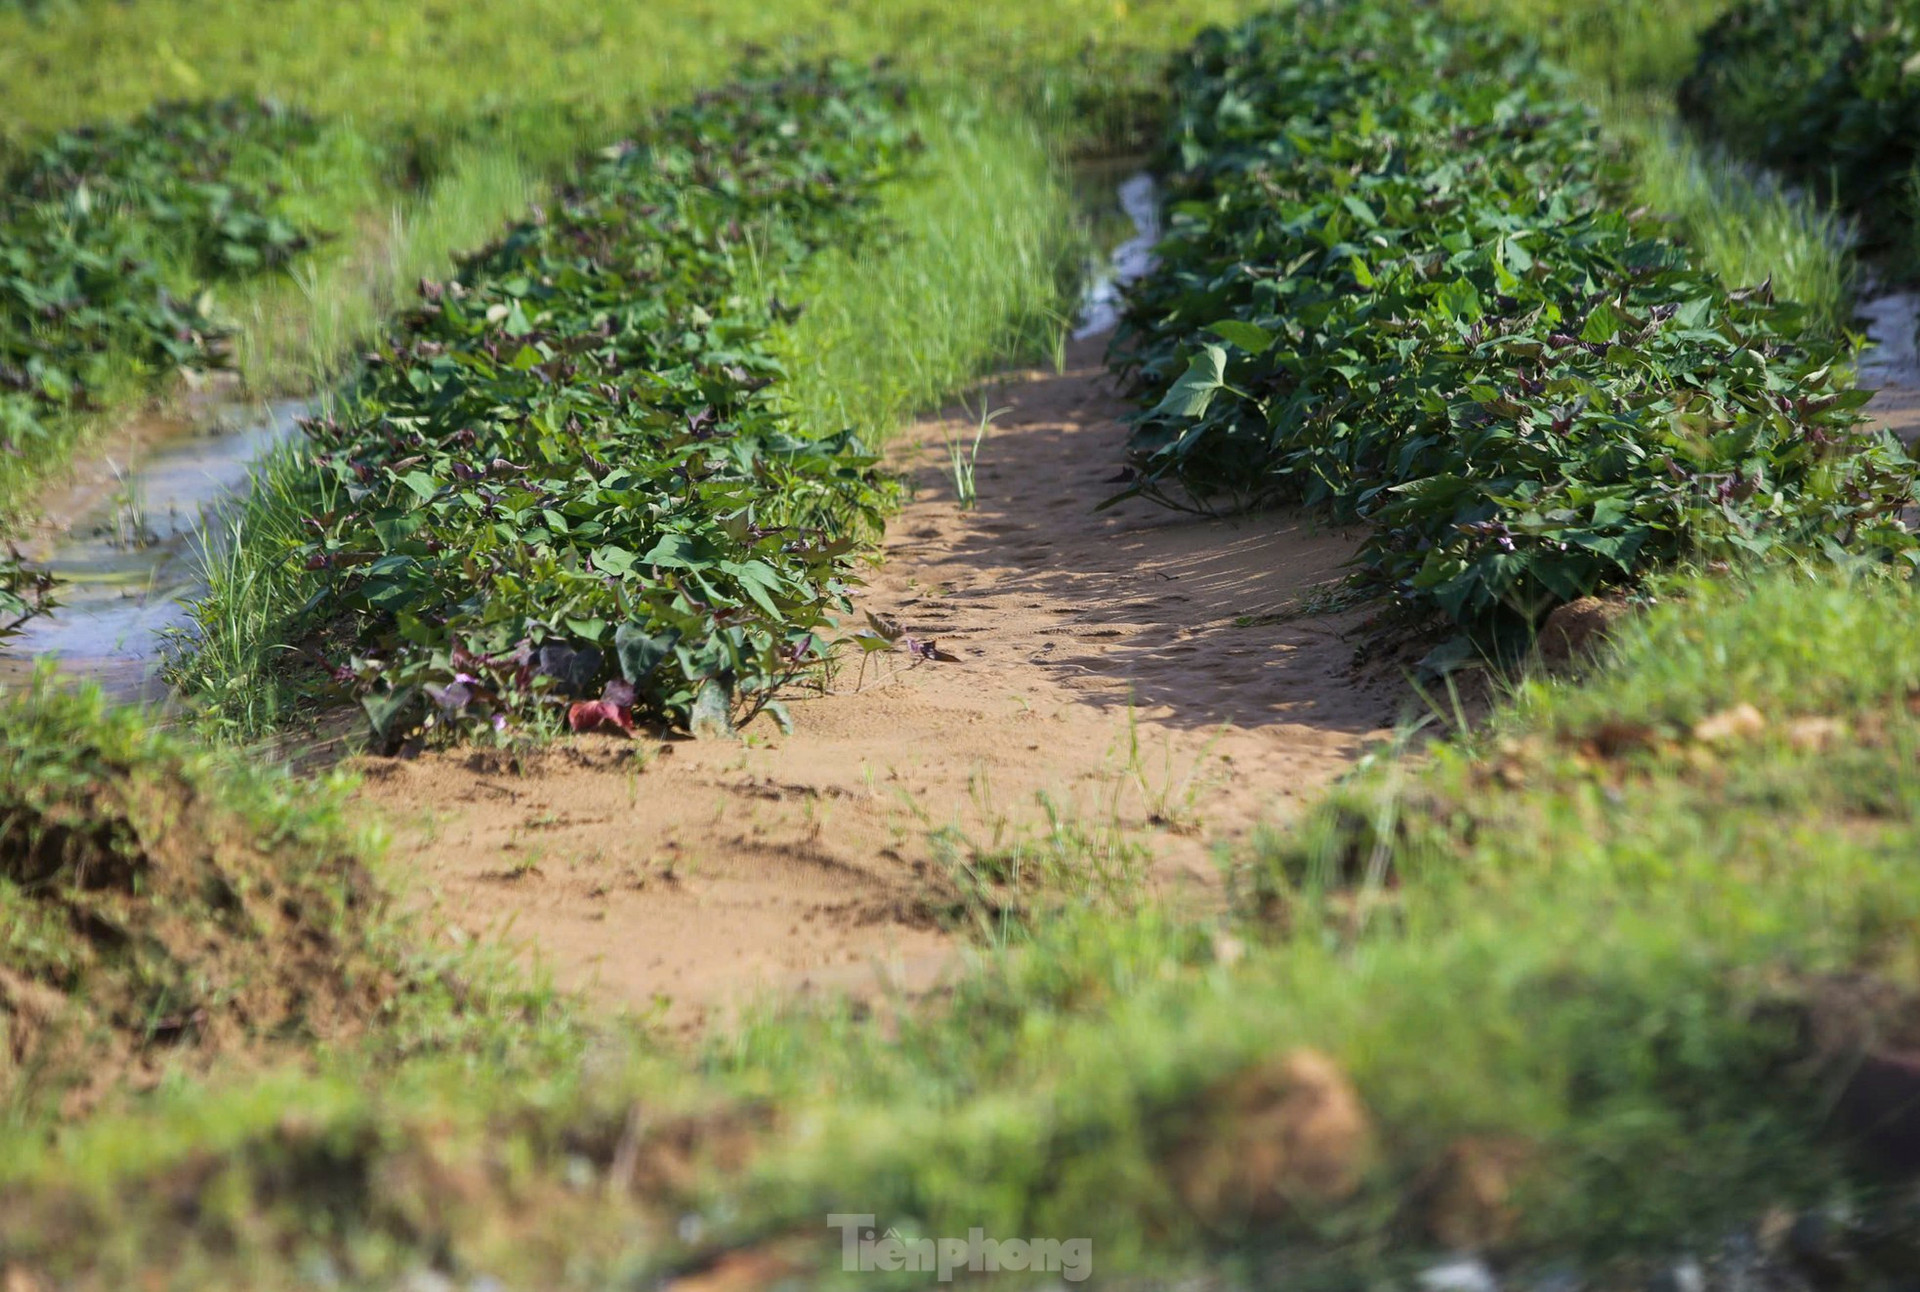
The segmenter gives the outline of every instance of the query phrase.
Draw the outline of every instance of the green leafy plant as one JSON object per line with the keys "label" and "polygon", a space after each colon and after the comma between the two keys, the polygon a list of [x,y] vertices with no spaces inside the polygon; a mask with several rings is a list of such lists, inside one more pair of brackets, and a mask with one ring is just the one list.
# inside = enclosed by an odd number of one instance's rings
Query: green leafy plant
{"label": "green leafy plant", "polygon": [[630,729],[635,710],[694,731],[723,730],[776,701],[778,686],[819,662],[833,613],[844,606],[847,562],[887,500],[870,452],[851,429],[808,439],[796,434],[776,388],[784,375],[772,339],[793,308],[765,289],[829,239],[860,228],[873,187],[907,159],[915,141],[897,120],[898,90],[868,73],[830,69],[737,84],[665,116],[643,141],[609,147],[548,205],[436,285],[373,354],[334,412],[309,424],[313,471],[307,536],[285,554],[316,580],[308,610],[348,657],[333,664],[335,682],[360,698],[379,737],[390,742],[427,729],[474,732],[525,724]]}
{"label": "green leafy plant", "polygon": [[1737,150],[1833,195],[1863,216],[1869,232],[1880,246],[1910,247],[1915,213],[1910,179],[1920,160],[1920,7],[1911,0],[1739,0],[1702,34],[1695,68],[1678,89],[1682,113]]}
{"label": "green leafy plant", "polygon": [[278,209],[278,180],[321,140],[322,125],[312,117],[260,101],[225,100],[157,106],[130,123],[82,127],[55,135],[7,172],[0,186],[0,443],[14,450],[50,434],[46,419],[96,399],[113,361],[130,362],[152,373],[221,364],[225,331],[203,290],[207,285],[283,266],[320,236]]}
{"label": "green leafy plant", "polygon": [[1805,330],[1802,311],[1762,287],[1729,291],[1653,218],[1626,212],[1632,172],[1532,51],[1492,29],[1393,15],[1372,7],[1308,4],[1202,37],[1179,65],[1168,157],[1176,172],[1160,269],[1134,290],[1115,355],[1141,405],[1131,437],[1135,493],[1212,509],[1298,500],[1371,525],[1358,577],[1411,608],[1480,628],[1536,620],[1554,605],[1686,556],[1856,549],[1911,555],[1914,542],[1895,517],[1911,494],[1914,466],[1892,438],[1858,425],[1867,394],[1841,383],[1848,350]]}

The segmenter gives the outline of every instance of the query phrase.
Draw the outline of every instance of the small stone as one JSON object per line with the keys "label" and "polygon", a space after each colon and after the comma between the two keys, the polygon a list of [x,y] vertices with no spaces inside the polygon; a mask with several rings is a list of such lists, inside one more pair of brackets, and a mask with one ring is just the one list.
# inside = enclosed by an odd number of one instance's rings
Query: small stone
{"label": "small stone", "polygon": [[1767,727],[1766,717],[1750,703],[1742,702],[1702,719],[1692,729],[1693,738],[1700,743],[1716,744],[1758,737]]}
{"label": "small stone", "polygon": [[1536,650],[1540,658],[1546,663],[1566,663],[1592,653],[1605,642],[1614,623],[1632,610],[1627,602],[1586,596],[1559,606],[1548,615],[1536,639]]}
{"label": "small stone", "polygon": [[1198,1122],[1169,1162],[1170,1174],[1183,1200],[1204,1221],[1222,1229],[1282,1218],[1304,1205],[1310,1207],[1345,1200],[1358,1189],[1374,1154],[1372,1125],[1357,1092],[1336,1063],[1316,1050],[1297,1049],[1256,1064],[1215,1086],[1200,1100]]}
{"label": "small stone", "polygon": [[1761,1252],[1769,1258],[1776,1258],[1784,1252],[1795,1219],[1793,1213],[1783,1206],[1774,1205],[1762,1216],[1755,1228],[1755,1240]]}
{"label": "small stone", "polygon": [[1500,1247],[1512,1240],[1520,1219],[1514,1197],[1519,1183],[1538,1156],[1533,1144],[1513,1136],[1471,1136],[1460,1139],[1451,1146],[1437,1171],[1425,1204],[1426,1230],[1437,1243],[1449,1249],[1481,1251]]}
{"label": "small stone", "polygon": [[1461,1258],[1428,1268],[1417,1276],[1421,1292],[1499,1292],[1498,1281],[1485,1263],[1476,1258]]}
{"label": "small stone", "polygon": [[1788,743],[1795,749],[1802,752],[1822,752],[1834,745],[1842,734],[1843,728],[1839,721],[1830,717],[1808,716],[1795,719],[1787,723],[1784,730]]}

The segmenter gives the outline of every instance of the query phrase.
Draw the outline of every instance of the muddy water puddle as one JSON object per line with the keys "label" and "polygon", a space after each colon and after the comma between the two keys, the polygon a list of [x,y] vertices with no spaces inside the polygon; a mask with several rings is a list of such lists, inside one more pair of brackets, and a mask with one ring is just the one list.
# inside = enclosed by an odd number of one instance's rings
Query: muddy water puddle
{"label": "muddy water puddle", "polygon": [[1868,343],[1860,358],[1859,384],[1876,392],[1867,409],[1869,416],[1911,446],[1920,436],[1920,292],[1890,292],[1865,300],[1858,309],[1859,319],[1865,326]]}
{"label": "muddy water puddle", "polygon": [[296,421],[309,407],[297,400],[248,407],[232,406],[169,426],[123,464],[110,461],[107,487],[84,492],[82,505],[33,541],[22,544],[23,555],[58,579],[56,609],[25,623],[0,656],[0,680],[22,678],[40,658],[55,658],[63,671],[95,680],[118,699],[156,701],[166,696],[158,670],[169,638],[191,627],[190,602],[205,592],[206,543],[219,541],[219,516],[247,491],[253,462],[297,433]]}
{"label": "muddy water puddle", "polygon": [[1072,338],[1082,340],[1113,329],[1120,320],[1126,289],[1150,273],[1156,264],[1154,250],[1163,236],[1159,187],[1151,174],[1141,171],[1119,183],[1116,196],[1121,211],[1132,224],[1135,236],[1118,245],[1107,262],[1096,267],[1083,295],[1079,319]]}

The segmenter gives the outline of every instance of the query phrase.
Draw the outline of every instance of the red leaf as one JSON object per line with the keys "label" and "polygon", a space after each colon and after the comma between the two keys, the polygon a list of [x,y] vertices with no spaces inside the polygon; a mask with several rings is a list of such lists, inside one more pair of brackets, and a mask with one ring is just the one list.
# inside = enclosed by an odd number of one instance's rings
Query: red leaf
{"label": "red leaf", "polygon": [[630,737],[633,733],[633,725],[628,709],[607,700],[574,702],[570,707],[568,714],[568,725],[573,732],[585,732],[609,727],[616,728]]}

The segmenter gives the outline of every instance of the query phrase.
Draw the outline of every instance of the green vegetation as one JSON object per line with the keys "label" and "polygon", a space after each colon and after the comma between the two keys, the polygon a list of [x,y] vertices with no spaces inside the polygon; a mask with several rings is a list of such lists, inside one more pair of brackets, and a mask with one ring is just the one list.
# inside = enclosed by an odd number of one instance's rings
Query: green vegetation
{"label": "green vegetation", "polygon": [[[268,97],[290,105],[286,115],[324,121],[325,146],[290,156],[274,175],[303,224],[336,235],[295,273],[225,284],[210,301],[174,282],[180,301],[212,305],[207,327],[231,328],[233,359],[256,392],[305,392],[336,381],[419,277],[443,278],[454,259],[519,214],[590,151],[615,141],[659,106],[730,75],[747,51],[772,47],[792,56],[894,57],[921,80],[978,100],[980,84],[993,84],[1002,116],[1047,120],[1066,148],[1137,147],[1159,101],[1158,54],[1208,21],[1252,8],[1252,0],[1131,3],[1085,0],[1047,6],[862,3],[722,4],[704,12],[583,0],[445,5],[436,0],[295,0],[276,9],[271,23],[242,0],[69,1],[0,7],[0,162],[28,155],[62,130],[113,131],[159,102],[247,101]],[[103,424],[98,416],[67,425],[0,507],[18,506],[37,479]],[[110,416],[149,392],[133,356],[118,356],[99,373]],[[0,463],[0,486],[16,464]]]}
{"label": "green vegetation", "polygon": [[[879,517],[866,454],[908,410],[926,405],[1003,357],[1052,351],[1079,247],[1070,201],[1034,131],[956,102],[901,115],[881,105],[879,87],[849,82],[836,92],[763,84],[667,117],[645,150],[601,162],[544,213],[441,286],[315,432],[321,455],[289,454],[267,466],[199,613],[204,641],[180,667],[190,688],[242,731],[258,731],[291,711],[256,681],[269,670],[312,691],[327,675],[309,666],[291,674],[275,647],[322,625],[331,669],[363,696],[383,738],[400,739],[423,722],[482,735],[499,720],[627,722],[630,707],[680,723],[721,721],[772,701],[772,688],[813,664],[850,555]],[[810,255],[825,239],[868,248],[856,274],[845,250]],[[647,256],[616,284],[603,268]],[[684,177],[695,168],[705,197],[688,199]],[[585,229],[610,245],[574,246]],[[389,436],[397,418],[419,439]]]}
{"label": "green vegetation", "polygon": [[[775,704],[772,691],[817,657],[813,639],[842,597],[836,582],[861,528],[876,523],[880,498],[861,445],[851,436],[795,438],[765,391],[781,374],[767,341],[783,302],[750,293],[756,274],[783,275],[829,236],[855,236],[863,196],[903,159],[907,137],[878,83],[823,75],[730,87],[666,117],[644,145],[616,145],[540,212],[427,294],[330,415],[309,424],[315,477],[302,521],[313,533],[283,556],[319,576],[308,610],[356,655],[355,678],[379,735],[394,741],[436,721],[464,736],[574,700],[573,724],[630,723],[630,708],[685,726]],[[279,641],[302,635],[297,621],[275,627]]]}
{"label": "green vegetation", "polygon": [[340,151],[355,146],[341,133],[304,114],[267,103],[224,100],[155,107],[128,124],[89,127],[55,135],[7,170],[0,184],[0,442],[9,450],[0,469],[0,515],[11,515],[30,502],[27,491],[59,462],[88,424],[80,414],[116,399],[145,394],[180,369],[214,367],[226,362],[230,328],[217,315],[209,288],[284,267],[326,233],[307,188],[341,165]]}
{"label": "green vegetation", "polygon": [[1533,624],[1552,606],[1683,558],[1817,550],[1835,540],[1898,553],[1911,543],[1894,518],[1911,494],[1912,465],[1892,438],[1857,427],[1865,395],[1838,380],[1844,348],[1809,337],[1801,310],[1756,291],[1730,291],[1656,225],[1623,215],[1631,184],[1585,111],[1562,98],[1524,50],[1502,50],[1496,31],[1407,22],[1381,11],[1307,8],[1205,37],[1181,67],[1169,152],[1180,164],[1164,268],[1135,293],[1116,348],[1145,407],[1131,435],[1137,495],[1244,506],[1285,499],[1326,506],[1373,529],[1360,557],[1365,578],[1403,603],[1468,625]]}
{"label": "green vegetation", "polygon": [[[0,1070],[17,1139],[0,1161],[0,1253],[34,1275],[131,1284],[391,1286],[435,1274],[529,1286],[624,1287],[749,1247],[806,1279],[839,1263],[829,1211],[871,1210],[908,1233],[1090,1236],[1100,1277],[1206,1273],[1224,1286],[1389,1287],[1438,1249],[1474,1245],[1517,1272],[1575,1260],[1625,1280],[1776,1205],[1878,1205],[1849,1151],[1847,1074],[1908,1009],[1916,983],[1916,593],[1884,571],[1795,566],[1752,579],[1660,579],[1585,679],[1518,683],[1488,722],[1409,763],[1384,750],[1306,821],[1232,857],[1232,909],[1180,918],[1139,898],[1139,845],[1061,822],[1037,845],[964,851],[988,947],[930,1008],[771,1008],[687,1058],[553,1000],[397,921],[337,793],[258,772],[43,685],[0,710],[0,1020],[18,1067]],[[1191,21],[1168,5],[707,11],[703,24],[655,6],[282,4],[272,26],[235,0],[142,0],[85,35],[61,2],[0,10],[0,97],[37,125],[144,105],[156,77],[215,94],[277,82],[416,158],[420,175],[361,169],[405,208],[242,295],[240,353],[295,380],[345,379],[316,446],[277,457],[236,526],[184,676],[236,733],[286,720],[284,682],[342,664],[396,737],[430,714],[487,739],[494,713],[533,726],[629,720],[629,702],[692,722],[717,666],[694,642],[751,643],[720,688],[758,699],[833,593],[846,553],[783,550],[760,530],[828,521],[848,535],[875,502],[866,454],[905,412],[959,390],[998,357],[1043,358],[1057,346],[1064,270],[1080,252],[1056,150],[1063,138],[1130,139],[1156,95],[1138,50]],[[1528,403],[1577,408],[1533,420],[1546,462],[1521,487],[1622,490],[1632,508],[1557,517],[1534,496],[1508,529],[1537,561],[1516,573],[1486,530],[1474,589],[1521,611],[1714,538],[1783,555],[1812,498],[1836,533],[1900,495],[1906,465],[1883,444],[1843,454],[1853,396],[1833,374],[1851,271],[1829,217],[1607,100],[1641,148],[1624,157],[1528,55],[1495,38],[1433,83],[1445,39],[1359,13],[1344,17],[1405,58],[1360,63],[1321,26],[1276,43],[1210,36],[1185,85],[1203,175],[1160,283],[1161,384],[1243,413],[1279,354],[1312,355],[1325,391],[1353,388],[1340,368],[1393,359],[1377,324],[1398,317],[1441,397],[1425,405],[1388,380],[1344,415],[1366,453],[1315,452],[1313,479],[1329,499],[1406,448],[1502,462]],[[1012,83],[1016,109],[930,92],[900,115],[866,82],[799,81],[705,100],[544,191],[558,169],[664,87],[732,63],[731,38],[814,20],[821,44],[886,44]],[[1482,4],[1626,94],[1678,75],[1701,3]],[[1331,1189],[1235,1165],[1274,1134],[1289,1052],[1315,1046],[1352,1080],[1375,1131]],[[1693,437],[1648,416],[1626,441],[1711,456],[1642,516],[1646,471],[1607,453],[1653,364],[1731,428]],[[1273,140],[1277,100],[1311,74],[1329,97],[1405,133],[1418,166],[1384,178],[1368,132],[1302,112],[1262,175],[1230,155]],[[539,211],[425,291],[362,369],[340,361],[407,286],[538,199]],[[677,526],[740,571],[602,569],[604,547],[647,558]],[[1224,216],[1219,244],[1286,271],[1246,284],[1220,272],[1202,222]],[[1414,220],[1409,186],[1451,167],[1454,205]],[[1566,230],[1532,227],[1534,181],[1565,189]],[[1637,194],[1680,216],[1685,241],[1620,212]],[[1502,154],[1452,144],[1425,114],[1502,136]],[[527,572],[460,558],[531,544],[552,558]],[[1772,273],[1807,311],[1726,292]],[[1416,419],[1436,444],[1368,439],[1392,415]],[[1466,1212],[1445,1202],[1462,1162],[1479,1165]],[[1787,438],[1801,424],[1835,437],[1831,461]],[[1890,474],[1849,497],[1839,477],[1862,463]],[[1271,492],[1257,454],[1226,486]],[[851,1286],[924,1286],[925,1276],[860,1274]],[[1446,538],[1459,512],[1404,513]]]}
{"label": "green vegetation", "polygon": [[1727,0],[1441,0],[1440,8],[1453,17],[1491,21],[1506,32],[1530,38],[1559,66],[1573,72],[1586,90],[1605,96],[1653,95],[1665,100],[1693,60],[1696,34],[1721,14]]}
{"label": "green vegetation", "polygon": [[[1830,1111],[1852,1065],[1894,1017],[1876,979],[1909,990],[1920,901],[1906,871],[1920,831],[1911,697],[1920,693],[1909,586],[1780,575],[1753,582],[1697,582],[1623,627],[1601,668],[1582,683],[1529,682],[1476,737],[1439,747],[1421,770],[1382,757],[1305,823],[1239,859],[1236,911],[1222,923],[1189,923],[1153,909],[1065,906],[1009,935],[934,1011],[901,1013],[882,1028],[852,1012],[771,1013],[715,1042],[704,1072],[640,1055],[534,1070],[532,1053],[509,1046],[480,1066],[423,1057],[370,1091],[342,1066],[256,1085],[170,1088],[21,1155],[0,1174],[9,1251],[48,1268],[111,1232],[97,1268],[129,1270],[158,1259],[205,1272],[324,1258],[356,1287],[436,1259],[453,1274],[550,1279],[564,1248],[572,1286],[794,1234],[807,1268],[830,1268],[839,1253],[820,1218],[850,1198],[910,1231],[1089,1235],[1103,1276],[1205,1263],[1253,1286],[1350,1286],[1406,1268],[1474,1222],[1487,1249],[1523,1267],[1578,1258],[1615,1274],[1780,1205],[1874,1204],[1853,1173]],[[1243,1151],[1230,1095],[1279,1052],[1319,1047],[1351,1075],[1378,1131],[1358,1193],[1287,1201],[1200,1189],[1191,1168],[1196,1145]],[[1477,1222],[1460,1221],[1432,1198],[1463,1144],[1489,1144],[1513,1167]],[[183,1226],[156,1201],[190,1167],[213,1203]],[[325,1216],[296,1206],[300,1179],[335,1181]],[[460,1184],[437,1209],[408,1199],[420,1179]],[[1814,1008],[1856,1022],[1836,1035],[1810,1025]],[[687,1213],[704,1217],[691,1249],[670,1230]]]}
{"label": "green vegetation", "polygon": [[910,125],[927,144],[919,163],[881,191],[877,238],[829,248],[809,262],[799,282],[786,291],[807,306],[777,343],[788,378],[780,387],[795,419],[811,435],[826,435],[854,426],[876,448],[910,415],[933,408],[997,365],[1057,357],[1087,250],[1078,210],[1065,180],[1066,164],[1040,124],[966,97],[943,98],[916,111]]}
{"label": "green vegetation", "polygon": [[[1780,577],[1696,584],[1622,629],[1602,668],[1579,685],[1538,681],[1522,686],[1482,733],[1437,747],[1425,768],[1382,757],[1295,830],[1271,836],[1237,866],[1244,945],[1149,911],[1133,919],[1063,914],[894,1040],[849,1025],[826,1047],[789,1019],[737,1042],[738,1072],[791,1074],[790,1098],[827,1084],[834,1110],[783,1177],[942,1232],[970,1216],[1003,1232],[1092,1233],[1102,1257],[1165,1261],[1206,1249],[1241,1249],[1264,1286],[1358,1285],[1449,1239],[1430,1189],[1461,1142],[1506,1140],[1516,1168],[1478,1240],[1523,1265],[1577,1254],[1618,1270],[1752,1220],[1766,1207],[1872,1197],[1849,1183],[1834,1105],[1854,1061],[1897,1017],[1864,974],[1913,990],[1920,898],[1907,867],[1920,825],[1912,699],[1920,680],[1910,627],[1919,608],[1907,583]],[[1334,1207],[1302,1205],[1275,1219],[1196,1209],[1167,1164],[1199,1109],[1272,1054],[1305,1044],[1325,1050],[1349,1072],[1378,1121],[1383,1152],[1361,1194]],[[1808,1028],[1815,1009],[1829,1010],[1840,1036]],[[1873,1005],[1845,1027],[1847,993]]]}
{"label": "green vegetation", "polygon": [[1634,195],[1660,215],[1676,220],[1681,237],[1700,264],[1732,287],[1769,283],[1777,298],[1803,306],[1805,328],[1822,339],[1841,337],[1851,327],[1859,275],[1851,223],[1831,208],[1788,189],[1778,180],[1727,154],[1718,146],[1695,139],[1672,120],[1671,108],[1659,113],[1631,110],[1615,100],[1603,117],[1609,135],[1633,143]]}
{"label": "green vegetation", "polygon": [[1859,213],[1877,245],[1901,258],[1904,270],[1920,252],[1911,230],[1916,216],[1916,165],[1920,163],[1920,84],[1913,59],[1920,50],[1920,8],[1907,0],[1739,0],[1702,34],[1696,66],[1680,87],[1679,100],[1688,117],[1741,153],[1810,185]]}

